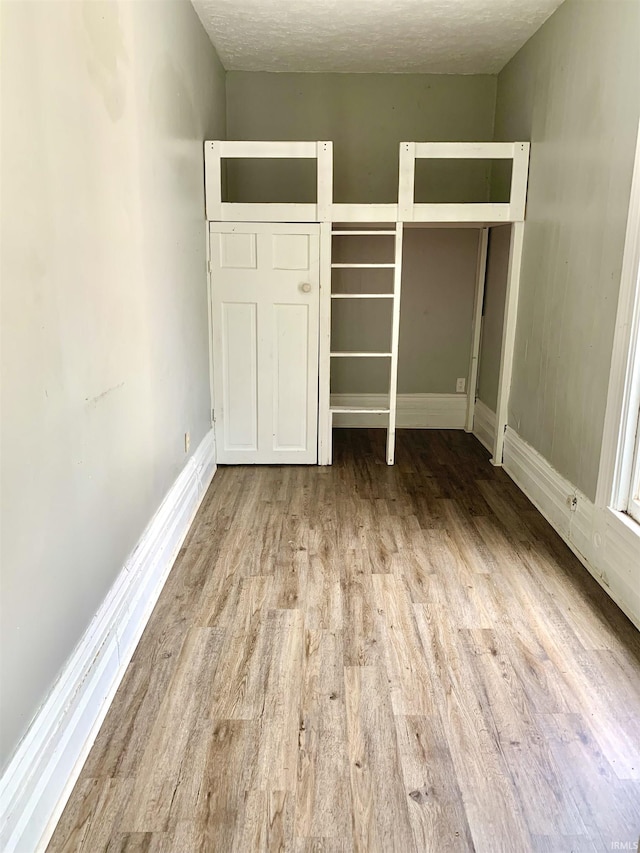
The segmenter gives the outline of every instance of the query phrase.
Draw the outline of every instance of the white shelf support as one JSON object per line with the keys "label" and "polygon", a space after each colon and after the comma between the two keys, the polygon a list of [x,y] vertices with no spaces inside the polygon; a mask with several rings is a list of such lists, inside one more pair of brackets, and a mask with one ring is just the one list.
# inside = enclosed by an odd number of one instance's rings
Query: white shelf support
{"label": "white shelf support", "polygon": [[330,352],[330,357],[353,358],[392,358],[392,352],[358,351],[336,351],[334,352]]}
{"label": "white shelf support", "polygon": [[332,263],[332,269],[384,269],[386,268],[391,269],[395,268],[393,263]]}
{"label": "white shelf support", "polygon": [[398,217],[398,209],[396,204],[332,204],[331,213],[331,221],[338,223],[348,223],[352,222],[358,224],[379,222],[384,223],[392,223],[396,221]]}
{"label": "white shelf support", "polygon": [[251,141],[244,140],[240,141],[218,141],[220,156],[224,158],[278,158],[295,159],[299,158],[316,159],[317,155],[317,143],[310,141]]}
{"label": "white shelf support", "polygon": [[422,143],[414,143],[415,158],[424,159],[512,159],[514,155],[514,146],[522,144],[509,142],[424,142]]}
{"label": "white shelf support", "polygon": [[393,465],[395,460],[395,444],[397,397],[398,352],[399,344],[400,301],[401,293],[402,261],[403,227],[402,222],[396,222],[394,286],[394,293],[392,323],[389,405],[389,418],[387,436],[387,465]]}
{"label": "white shelf support", "polygon": [[393,293],[384,293],[380,294],[364,293],[360,294],[350,293],[345,293],[341,294],[332,294],[331,299],[393,299],[394,297]]}
{"label": "white shelf support", "polygon": [[513,143],[513,158],[511,184],[510,199],[509,205],[510,211],[509,218],[513,221],[522,221],[525,217],[529,162],[530,143],[526,142]]}
{"label": "white shelf support", "polygon": [[330,410],[330,348],[331,326],[331,253],[332,249],[331,224],[323,221],[320,225],[320,302],[319,325],[319,414],[318,443],[318,465],[330,465],[332,460],[332,414]]}
{"label": "white shelf support", "polygon": [[505,299],[503,329],[496,415],[494,449],[491,464],[498,467],[502,467],[503,457],[504,436],[508,421],[508,405],[512,376],[519,290],[523,246],[524,222],[512,223],[506,294]]}
{"label": "white shelf support", "polygon": [[398,219],[402,221],[411,221],[413,217],[415,173],[416,143],[410,142],[400,143],[399,160],[399,182],[398,205]]}
{"label": "white shelf support", "polygon": [[488,242],[489,228],[484,228],[480,230],[479,236],[473,318],[472,323],[472,341],[467,390],[467,409],[465,427],[466,432],[472,432],[477,388],[479,353],[480,347],[482,320],[482,314],[485,286]]}
{"label": "white shelf support", "polygon": [[222,217],[222,190],[220,141],[209,141],[204,143],[205,175],[205,204],[207,221],[220,221]]}
{"label": "white shelf support", "polygon": [[332,236],[395,236],[395,230],[357,230],[332,230]]}
{"label": "white shelf support", "polygon": [[317,150],[317,211],[318,221],[323,222],[330,222],[333,193],[333,143],[329,141],[320,142],[316,142]]}
{"label": "white shelf support", "polygon": [[330,411],[334,414],[380,414],[389,414],[389,408],[381,408],[361,406],[332,406]]}

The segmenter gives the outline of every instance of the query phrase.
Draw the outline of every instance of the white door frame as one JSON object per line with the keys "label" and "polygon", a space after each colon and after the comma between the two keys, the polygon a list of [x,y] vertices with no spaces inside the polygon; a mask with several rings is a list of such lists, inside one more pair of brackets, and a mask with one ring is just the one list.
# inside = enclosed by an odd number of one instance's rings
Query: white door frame
{"label": "white door frame", "polygon": [[632,181],[615,330],[604,428],[596,497],[596,506],[617,511],[626,511],[630,491],[635,445],[634,437],[638,426],[638,411],[640,404],[640,219],[640,128],[639,124]]}

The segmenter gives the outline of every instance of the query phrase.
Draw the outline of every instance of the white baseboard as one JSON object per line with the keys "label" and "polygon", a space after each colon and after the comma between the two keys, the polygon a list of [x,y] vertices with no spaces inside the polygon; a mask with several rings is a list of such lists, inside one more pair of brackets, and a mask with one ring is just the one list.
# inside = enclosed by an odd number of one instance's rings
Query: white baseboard
{"label": "white baseboard", "polygon": [[494,448],[496,413],[480,400],[476,399],[474,409],[473,434],[490,453],[493,453]]}
{"label": "white baseboard", "polygon": [[[465,425],[467,402],[467,394],[397,394],[396,427],[403,428],[464,429]],[[331,406],[382,408],[388,405],[388,394],[331,394]],[[384,427],[387,423],[387,416],[383,414],[334,414],[334,427]]]}
{"label": "white baseboard", "polygon": [[631,520],[606,508],[599,508],[549,464],[547,460],[528,444],[510,427],[505,434],[503,467],[507,473],[554,528],[593,576],[635,625],[640,629],[640,528]]}
{"label": "white baseboard", "polygon": [[171,488],[134,549],[19,746],[0,783],[0,848],[3,852],[44,850],[62,812],[169,573],[176,556],[216,470],[214,434],[212,429],[205,437]]}

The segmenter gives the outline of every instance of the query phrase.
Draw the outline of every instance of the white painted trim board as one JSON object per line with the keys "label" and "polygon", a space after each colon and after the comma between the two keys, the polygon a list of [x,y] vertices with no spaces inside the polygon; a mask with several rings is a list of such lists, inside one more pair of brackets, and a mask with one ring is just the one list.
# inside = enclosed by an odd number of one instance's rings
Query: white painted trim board
{"label": "white painted trim board", "polygon": [[398,377],[398,358],[402,271],[403,247],[403,227],[400,222],[396,222],[394,257],[393,293],[392,312],[391,351],[389,397],[389,409],[387,435],[386,460],[388,465],[393,465],[395,460],[395,441],[397,421],[398,397],[397,393]]}
{"label": "white painted trim board", "polygon": [[474,308],[472,322],[472,338],[468,376],[468,398],[465,430],[470,432],[473,430],[474,412],[477,392],[482,324],[483,317],[482,312],[484,301],[487,265],[489,229],[483,228],[479,230],[476,271],[476,279],[474,299]]}
{"label": "white painted trim board", "polygon": [[44,850],[67,801],[166,580],[179,550],[216,470],[214,433],[211,429],[190,458],[153,517],[32,723],[0,781],[0,848],[3,852]]}
{"label": "white painted trim board", "polygon": [[499,468],[503,463],[503,449],[504,435],[508,422],[508,408],[511,386],[515,346],[515,342],[524,232],[524,222],[514,222],[511,226],[509,257],[505,300],[497,400],[496,405],[496,422],[493,453],[491,463]]}
{"label": "white painted trim board", "polygon": [[613,511],[595,506],[587,497],[550,465],[546,459],[527,443],[509,426],[504,437],[504,470],[554,528],[591,574],[632,622],[640,629],[640,526]]}
{"label": "white painted trim board", "polygon": [[640,390],[640,314],[640,292],[638,282],[640,266],[640,126],[639,122],[632,180],[615,329],[600,463],[595,504],[600,507],[610,506],[615,510],[625,509],[628,505]]}
{"label": "white painted trim board", "polygon": [[474,410],[473,428],[472,433],[489,452],[492,453],[495,441],[495,431],[496,413],[479,399],[476,399]]}
{"label": "white painted trim board", "polygon": [[[402,428],[464,429],[466,416],[467,402],[467,394],[419,394],[398,394],[396,426]],[[388,408],[389,396],[385,394],[331,394],[331,406],[349,407]],[[368,413],[346,414],[335,413],[333,417],[333,426],[338,427],[386,427],[389,415]]]}

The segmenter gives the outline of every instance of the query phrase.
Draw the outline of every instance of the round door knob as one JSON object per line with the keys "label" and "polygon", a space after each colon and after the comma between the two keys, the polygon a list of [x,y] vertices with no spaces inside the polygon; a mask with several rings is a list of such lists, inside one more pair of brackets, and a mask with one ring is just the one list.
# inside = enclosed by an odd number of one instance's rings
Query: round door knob
{"label": "round door knob", "polygon": [[300,287],[301,291],[305,293],[310,293],[312,289],[312,285],[309,283],[304,283],[300,285]]}

